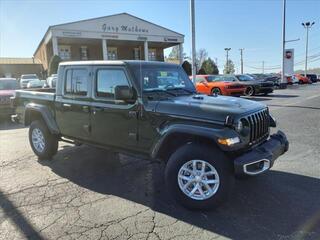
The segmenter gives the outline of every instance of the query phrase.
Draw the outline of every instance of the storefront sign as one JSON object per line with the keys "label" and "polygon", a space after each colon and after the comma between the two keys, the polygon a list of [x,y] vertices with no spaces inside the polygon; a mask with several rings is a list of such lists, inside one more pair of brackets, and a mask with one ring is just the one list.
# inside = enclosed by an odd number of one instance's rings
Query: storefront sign
{"label": "storefront sign", "polygon": [[169,42],[176,42],[179,40],[176,38],[170,38],[166,37],[165,36],[164,41]]}
{"label": "storefront sign", "polygon": [[106,38],[110,38],[117,39],[120,37],[117,35],[108,35],[102,34],[101,37]]}
{"label": "storefront sign", "polygon": [[116,32],[116,33],[120,32],[124,32],[129,33],[127,32],[138,33],[147,33],[150,31],[147,29],[143,28],[136,26],[138,25],[133,26],[125,25],[113,26],[105,24],[102,25],[102,30],[105,32]]}
{"label": "storefront sign", "polygon": [[81,32],[69,31],[64,31],[62,34],[65,36],[81,36]]}

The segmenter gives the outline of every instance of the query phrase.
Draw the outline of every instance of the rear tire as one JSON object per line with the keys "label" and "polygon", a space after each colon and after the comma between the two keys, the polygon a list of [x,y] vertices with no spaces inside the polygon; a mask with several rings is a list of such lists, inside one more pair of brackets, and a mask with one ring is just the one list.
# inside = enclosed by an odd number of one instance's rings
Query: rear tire
{"label": "rear tire", "polygon": [[299,84],[303,84],[305,83],[301,80],[299,80]]}
{"label": "rear tire", "polygon": [[185,207],[191,209],[210,209],[219,206],[228,196],[234,184],[234,177],[232,173],[231,162],[219,149],[192,143],[181,147],[172,154],[167,164],[165,171],[165,179],[167,188],[176,201]]}
{"label": "rear tire", "polygon": [[29,130],[29,141],[33,151],[38,157],[40,159],[50,159],[56,154],[58,147],[58,140],[57,136],[53,135],[49,130],[44,122],[40,120],[36,120],[31,123]]}

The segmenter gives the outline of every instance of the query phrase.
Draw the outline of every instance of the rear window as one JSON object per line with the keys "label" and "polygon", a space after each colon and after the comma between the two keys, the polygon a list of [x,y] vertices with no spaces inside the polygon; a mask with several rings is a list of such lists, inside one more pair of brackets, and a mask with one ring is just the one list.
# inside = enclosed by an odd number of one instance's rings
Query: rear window
{"label": "rear window", "polygon": [[37,75],[25,75],[21,76],[21,79],[37,79],[38,78]]}
{"label": "rear window", "polygon": [[88,73],[87,69],[68,69],[66,73],[65,82],[65,94],[69,94],[81,96],[86,96],[88,92]]}
{"label": "rear window", "polygon": [[18,84],[16,80],[0,80],[0,90],[14,90],[18,88]]}

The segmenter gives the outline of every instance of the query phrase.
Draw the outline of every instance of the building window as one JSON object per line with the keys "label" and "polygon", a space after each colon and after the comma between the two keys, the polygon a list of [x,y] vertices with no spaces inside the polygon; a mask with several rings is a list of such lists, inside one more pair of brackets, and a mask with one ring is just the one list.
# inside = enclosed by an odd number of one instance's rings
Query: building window
{"label": "building window", "polygon": [[134,60],[140,60],[141,58],[141,52],[140,48],[134,48],[133,56],[134,54],[133,58],[134,56]]}
{"label": "building window", "polygon": [[118,59],[117,52],[117,48],[115,47],[109,47],[108,50],[108,60],[116,60]]}
{"label": "building window", "polygon": [[156,49],[149,49],[148,52],[148,60],[151,61],[156,61]]}
{"label": "building window", "polygon": [[71,47],[69,46],[64,45],[60,45],[59,48],[59,55],[62,60],[67,60],[71,59]]}
{"label": "building window", "polygon": [[114,99],[114,95],[115,87],[118,86],[128,86],[128,81],[124,71],[120,69],[100,69],[102,70],[98,70],[97,74],[96,89],[96,93],[97,97],[101,97]]}
{"label": "building window", "polygon": [[88,51],[87,46],[81,46],[80,51],[80,56],[81,60],[88,60]]}

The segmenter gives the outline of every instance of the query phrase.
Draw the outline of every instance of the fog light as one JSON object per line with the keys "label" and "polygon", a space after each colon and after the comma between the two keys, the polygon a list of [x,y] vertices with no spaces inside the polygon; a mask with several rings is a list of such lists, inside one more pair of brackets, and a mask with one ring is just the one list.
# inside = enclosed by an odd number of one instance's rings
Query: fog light
{"label": "fog light", "polygon": [[219,144],[224,145],[230,146],[235,144],[240,143],[240,139],[239,137],[235,137],[233,138],[229,138],[225,139],[219,138],[218,141]]}

